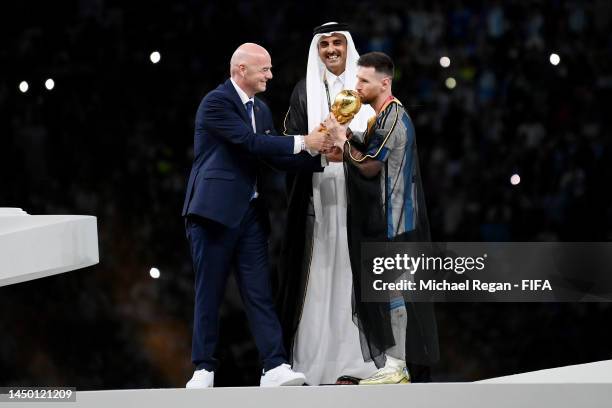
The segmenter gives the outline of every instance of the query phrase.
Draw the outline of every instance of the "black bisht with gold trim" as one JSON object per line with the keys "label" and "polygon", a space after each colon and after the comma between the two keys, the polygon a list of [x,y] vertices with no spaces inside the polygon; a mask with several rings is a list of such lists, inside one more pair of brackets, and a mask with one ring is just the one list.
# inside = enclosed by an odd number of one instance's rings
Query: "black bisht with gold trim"
{"label": "black bisht with gold trim", "polygon": [[[395,344],[391,328],[389,303],[365,302],[361,300],[363,281],[361,271],[361,244],[365,242],[414,242],[429,243],[431,239],[428,217],[420,170],[416,140],[406,147],[412,155],[412,191],[416,217],[413,230],[396,234],[388,232],[387,201],[391,196],[391,191],[382,191],[386,183],[381,183],[382,171],[373,177],[366,177],[359,171],[358,161],[348,154],[349,150],[346,145],[344,163],[348,203],[347,220],[349,251],[353,276],[353,315],[360,332],[362,352],[366,360],[373,360],[379,367],[384,365],[384,352]],[[433,304],[426,302],[415,302],[410,296],[408,291],[404,291],[403,296],[406,304],[407,320],[405,357],[409,365],[429,366],[439,360],[438,336]],[[365,155],[371,150],[369,145],[377,130],[383,141],[381,147],[386,143],[387,138],[379,132],[384,129],[377,129],[385,119],[391,124],[404,109],[395,98],[386,107],[377,118],[373,118],[367,132],[361,136],[361,140],[355,137],[347,143]],[[391,130],[384,130],[385,134],[394,130],[392,125]],[[386,170],[387,161],[382,163]]]}

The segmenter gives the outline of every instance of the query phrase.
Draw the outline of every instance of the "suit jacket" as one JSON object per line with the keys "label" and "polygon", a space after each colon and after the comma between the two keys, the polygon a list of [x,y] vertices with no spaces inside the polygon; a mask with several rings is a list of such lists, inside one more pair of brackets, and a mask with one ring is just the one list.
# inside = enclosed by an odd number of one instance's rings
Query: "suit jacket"
{"label": "suit jacket", "polygon": [[262,165],[262,160],[282,169],[308,168],[312,171],[322,171],[320,156],[311,157],[308,153],[293,154],[294,139],[278,136],[274,127],[271,113],[267,105],[257,98],[254,99],[254,111],[257,133],[254,133],[244,105],[229,79],[206,95],[201,102],[196,115],[194,139],[194,160],[188,182],[182,216],[195,215],[210,219],[232,228],[238,226],[246,211],[253,195],[258,167]]}

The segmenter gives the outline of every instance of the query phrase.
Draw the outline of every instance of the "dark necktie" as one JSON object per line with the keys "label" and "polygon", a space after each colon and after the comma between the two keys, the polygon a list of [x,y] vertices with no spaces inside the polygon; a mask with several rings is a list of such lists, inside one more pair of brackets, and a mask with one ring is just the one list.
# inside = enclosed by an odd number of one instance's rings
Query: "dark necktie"
{"label": "dark necktie", "polygon": [[247,112],[248,117],[251,124],[252,124],[253,106],[253,101],[250,100],[246,102],[245,105]]}
{"label": "dark necktie", "polygon": [[[250,100],[245,103],[245,106],[247,111],[247,115],[249,119],[249,122],[252,127],[253,119],[253,101]],[[253,193],[251,197],[251,201],[252,200],[258,196],[257,192],[256,183],[253,189]]]}

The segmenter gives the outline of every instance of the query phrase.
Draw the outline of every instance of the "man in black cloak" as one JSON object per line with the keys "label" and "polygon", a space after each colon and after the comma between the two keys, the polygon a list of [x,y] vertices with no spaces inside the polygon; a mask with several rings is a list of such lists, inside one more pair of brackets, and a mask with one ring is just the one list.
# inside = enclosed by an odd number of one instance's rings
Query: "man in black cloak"
{"label": "man in black cloak", "polygon": [[348,202],[347,216],[348,238],[353,277],[353,311],[355,322],[359,327],[364,358],[374,360],[381,369],[359,384],[402,383],[401,373],[406,364],[413,381],[430,381],[430,368],[439,357],[436,326],[432,303],[414,302],[408,293],[389,293],[389,302],[375,303],[362,301],[361,242],[431,242],[427,213],[420,173],[414,127],[410,117],[398,99],[393,97],[391,88],[394,69],[391,59],[383,53],[373,52],[362,56],[358,62],[356,89],[362,101],[374,108],[376,115],[370,119],[366,132],[352,132],[342,125],[341,127],[331,114],[324,122],[336,145],[343,150]]}
{"label": "man in black cloak", "polygon": [[[278,310],[284,332],[285,346],[294,365],[304,371],[310,384],[333,383],[342,374],[361,378],[369,376],[377,370],[373,362],[365,362],[361,352],[358,329],[353,322],[352,307],[352,276],[348,245],[346,210],[347,208],[345,174],[342,162],[329,164],[320,175],[307,171],[287,174],[289,202],[285,235],[280,266],[280,288]],[[315,28],[309,51],[306,77],[295,86],[284,123],[285,133],[289,135],[318,127],[328,114],[336,96],[342,89],[355,89],[358,54],[346,24],[328,23]],[[351,128],[364,131],[368,120],[375,112],[365,105],[352,121]]]}

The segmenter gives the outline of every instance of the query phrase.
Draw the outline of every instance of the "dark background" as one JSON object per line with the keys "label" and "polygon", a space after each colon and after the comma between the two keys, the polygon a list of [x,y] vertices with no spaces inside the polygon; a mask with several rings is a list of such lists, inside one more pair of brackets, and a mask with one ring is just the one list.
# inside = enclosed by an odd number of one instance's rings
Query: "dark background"
{"label": "dark background", "polygon": [[[229,59],[237,45],[249,41],[264,45],[272,54],[275,76],[263,97],[269,104],[280,129],[293,85],[304,75],[312,27],[332,20],[348,22],[359,51],[382,50],[394,57],[397,69],[393,93],[405,104],[415,123],[434,241],[609,241],[612,233],[610,108],[612,84],[611,1],[353,1],[348,3],[236,1],[232,2],[83,0],[50,2],[24,1],[0,6],[0,206],[22,208],[31,214],[82,214],[98,216],[100,264],[83,270],[0,288],[0,385],[66,385],[85,389],[182,387],[191,375],[190,347],[193,300],[193,274],[180,212],[192,157],[193,119],[201,97],[228,77]],[[432,369],[435,381],[465,381],[612,358],[612,304],[438,304],[441,362]],[[233,280],[226,291],[216,385],[257,385],[260,368]],[[274,176],[265,188],[275,194],[271,243],[272,263],[276,263],[285,205],[282,174]],[[153,65],[148,58],[153,50],[161,52],[161,62]],[[451,67],[443,69],[438,62],[442,55],[451,57]],[[55,79],[55,89],[47,91],[43,84],[48,77]],[[552,51],[562,58],[556,67],[548,62]],[[450,75],[458,85],[451,91],[443,85]],[[156,281],[148,274],[152,266],[162,270]],[[516,172],[522,183],[513,187],[508,180]],[[25,79],[31,87],[23,94],[17,87]]]}

